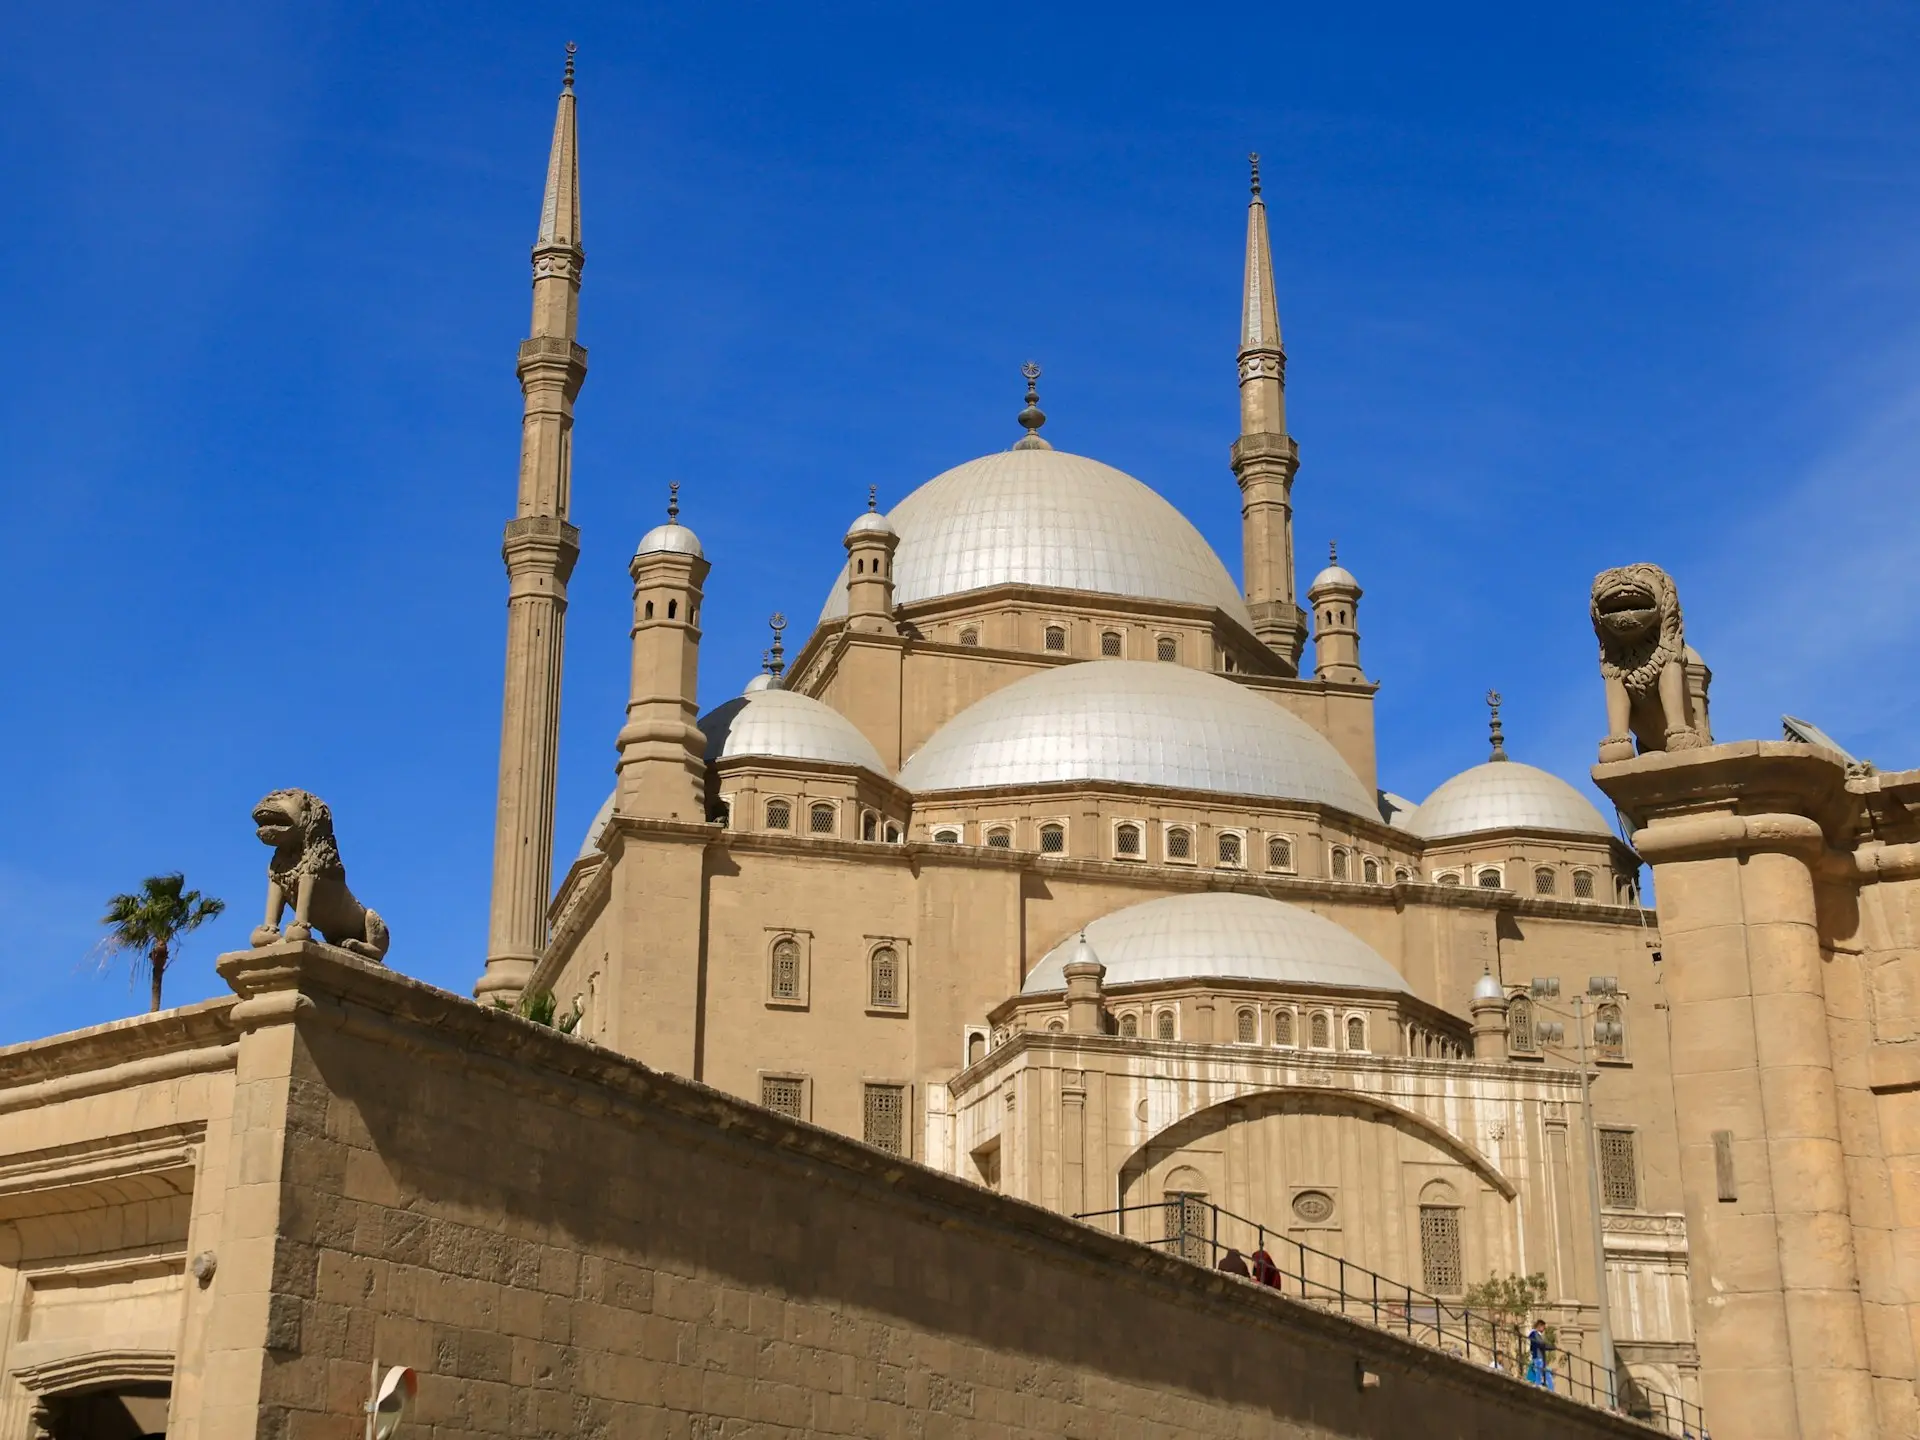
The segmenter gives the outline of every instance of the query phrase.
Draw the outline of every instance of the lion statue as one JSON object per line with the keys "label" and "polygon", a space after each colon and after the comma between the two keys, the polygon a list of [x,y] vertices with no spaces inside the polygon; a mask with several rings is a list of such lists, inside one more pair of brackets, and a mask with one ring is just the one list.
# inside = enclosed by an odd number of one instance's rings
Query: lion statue
{"label": "lion statue", "polygon": [[[267,794],[252,810],[259,840],[274,849],[269,864],[265,922],[251,934],[251,943],[257,947],[283,940],[307,940],[317,928],[325,942],[371,960],[382,961],[391,941],[387,926],[376,912],[362,905],[351,892],[336,842],[330,809],[319,797],[300,789],[282,789]],[[294,905],[293,921],[282,932],[281,919],[289,899]]]}
{"label": "lion statue", "polygon": [[1605,681],[1608,733],[1598,749],[1601,763],[1632,758],[1637,738],[1639,753],[1694,748],[1711,743],[1706,712],[1707,668],[1685,641],[1682,616],[1674,581],[1663,569],[1647,562],[1602,571],[1593,582],[1589,612],[1600,647],[1600,666]]}

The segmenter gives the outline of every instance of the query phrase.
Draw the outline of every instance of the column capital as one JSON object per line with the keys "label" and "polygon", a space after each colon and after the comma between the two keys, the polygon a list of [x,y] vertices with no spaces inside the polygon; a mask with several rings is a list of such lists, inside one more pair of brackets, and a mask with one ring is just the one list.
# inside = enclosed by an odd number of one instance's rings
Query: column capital
{"label": "column capital", "polygon": [[1834,752],[1799,742],[1754,740],[1639,755],[1633,759],[1596,765],[1591,772],[1595,784],[1614,801],[1636,832],[1634,842],[1648,860],[1761,849],[1817,851],[1827,845],[1851,848],[1861,799],[1847,790],[1846,761]]}
{"label": "column capital", "polygon": [[1230,466],[1244,488],[1250,479],[1267,477],[1247,475],[1247,470],[1277,467],[1284,472],[1281,478],[1290,484],[1299,464],[1298,446],[1290,435],[1269,432],[1241,435],[1230,447]]}
{"label": "column capital", "polygon": [[529,570],[552,574],[564,583],[570,576],[579,556],[579,530],[569,522],[550,516],[523,516],[508,522],[503,531],[502,555],[510,575]]}

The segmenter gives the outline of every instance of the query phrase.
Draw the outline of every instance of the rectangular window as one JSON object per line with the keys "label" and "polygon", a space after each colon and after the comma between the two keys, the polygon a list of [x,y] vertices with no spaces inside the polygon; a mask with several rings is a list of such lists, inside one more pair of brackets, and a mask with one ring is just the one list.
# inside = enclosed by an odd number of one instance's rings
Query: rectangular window
{"label": "rectangular window", "polygon": [[1601,1129],[1598,1136],[1600,1155],[1603,1206],[1608,1208],[1637,1209],[1639,1204],[1635,1155],[1635,1137],[1632,1131]]}
{"label": "rectangular window", "polygon": [[1165,1248],[1168,1252],[1204,1265],[1212,1263],[1206,1197],[1202,1194],[1169,1192],[1164,1197]]}
{"label": "rectangular window", "polygon": [[906,1090],[903,1085],[867,1084],[864,1088],[864,1138],[867,1144],[892,1153],[907,1155]]}
{"label": "rectangular window", "polygon": [[1424,1288],[1435,1295],[1455,1295],[1462,1291],[1464,1268],[1462,1262],[1459,1210],[1449,1206],[1421,1206],[1419,1214]]}
{"label": "rectangular window", "polygon": [[805,1081],[798,1077],[763,1076],[761,1082],[761,1103],[763,1107],[797,1120],[805,1120]]}

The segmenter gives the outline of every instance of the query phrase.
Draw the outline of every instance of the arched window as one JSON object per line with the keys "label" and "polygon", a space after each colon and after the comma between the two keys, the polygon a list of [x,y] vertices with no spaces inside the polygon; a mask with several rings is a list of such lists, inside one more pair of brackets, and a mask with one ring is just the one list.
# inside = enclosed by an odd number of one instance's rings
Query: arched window
{"label": "arched window", "polygon": [[855,574],[863,574],[865,570],[864,559],[856,559],[855,566]]}
{"label": "arched window", "polygon": [[773,830],[787,830],[791,828],[791,803],[784,799],[777,798],[766,801],[765,818],[766,828]]}
{"label": "arched window", "polygon": [[988,832],[986,839],[987,846],[992,848],[1010,849],[1012,844],[1012,831],[1006,827],[996,827]]}
{"label": "arched window", "polygon": [[967,1061],[968,1067],[976,1064],[985,1057],[987,1045],[987,1036],[982,1033],[976,1032],[969,1035],[967,1043]]}
{"label": "arched window", "polygon": [[1142,829],[1138,824],[1124,823],[1115,828],[1115,852],[1118,857],[1128,859],[1138,859],[1142,852]]}
{"label": "arched window", "polygon": [[1065,827],[1057,823],[1049,823],[1040,826],[1040,848],[1043,853],[1054,854],[1065,853]]}
{"label": "arched window", "polygon": [[1457,887],[1462,884],[1462,877],[1458,872],[1448,871],[1439,873],[1435,877],[1435,883],[1441,886],[1450,886]]}
{"label": "arched window", "polygon": [[1067,631],[1063,626],[1051,625],[1045,628],[1044,635],[1044,646],[1047,651],[1054,652],[1064,652],[1067,647]]}
{"label": "arched window", "polygon": [[1292,871],[1294,867],[1292,841],[1286,836],[1270,836],[1267,840],[1267,869],[1275,871]]}
{"label": "arched window", "polygon": [[1378,885],[1380,878],[1380,869],[1378,861],[1372,857],[1367,857],[1363,860],[1362,875],[1365,884]]}
{"label": "arched window", "polygon": [[1348,1016],[1346,1023],[1346,1049],[1350,1051],[1363,1051],[1367,1049],[1364,1018],[1357,1016]]}
{"label": "arched window", "polygon": [[677,600],[669,599],[667,607],[667,618],[672,619],[676,618],[677,614]]}
{"label": "arched window", "polygon": [[1501,872],[1496,868],[1488,867],[1480,870],[1477,875],[1476,880],[1478,888],[1493,889],[1502,888],[1503,882]]}
{"label": "arched window", "polygon": [[866,841],[872,841],[877,838],[879,819],[875,812],[865,811],[862,817],[862,839]]}
{"label": "arched window", "polygon": [[1294,1042],[1294,1030],[1293,1015],[1291,1011],[1281,1010],[1274,1013],[1272,1024],[1272,1043],[1278,1046],[1292,1046]]}
{"label": "arched window", "polygon": [[1345,881],[1349,878],[1349,854],[1344,848],[1336,848],[1332,851],[1331,868],[1332,879]]}
{"label": "arched window", "polygon": [[1536,1048],[1531,1000],[1524,996],[1516,996],[1509,1002],[1509,1049],[1518,1053],[1532,1053]]}
{"label": "arched window", "polygon": [[943,827],[932,831],[932,841],[937,844],[959,844],[961,839],[961,833],[959,829],[954,827]]}
{"label": "arched window", "polygon": [[893,822],[888,822],[884,828],[884,838],[886,843],[895,844],[900,843],[902,836],[901,828]]}
{"label": "arched window", "polygon": [[1436,1295],[1452,1295],[1460,1293],[1465,1283],[1461,1241],[1460,1209],[1453,1189],[1440,1180],[1429,1183],[1421,1192],[1419,1209],[1423,1280],[1425,1289]]}
{"label": "arched window", "polygon": [[885,1009],[902,1009],[904,995],[897,949],[890,945],[880,945],[872,951],[869,958],[870,980],[869,1007]]}
{"label": "arched window", "polygon": [[1118,1032],[1121,1038],[1131,1039],[1138,1038],[1138,1017],[1130,1013],[1120,1017],[1118,1024]]}
{"label": "arched window", "polygon": [[1413,873],[1406,867],[1397,865],[1394,870],[1394,884],[1411,883]]}
{"label": "arched window", "polygon": [[1122,636],[1119,632],[1111,631],[1102,632],[1101,641],[1101,653],[1104,658],[1120,658],[1123,653],[1123,641]]}
{"label": "arched window", "polygon": [[1624,1032],[1623,1013],[1619,1005],[1611,1003],[1603,1003],[1596,1008],[1594,1034],[1596,1049],[1601,1058],[1616,1060],[1624,1059]]}
{"label": "arched window", "polygon": [[1175,1014],[1170,1010],[1163,1010],[1156,1015],[1156,1035],[1158,1039],[1170,1041],[1175,1038]]}
{"label": "arched window", "polygon": [[647,600],[644,606],[644,618],[650,620],[654,618],[654,602],[651,600]]}
{"label": "arched window", "polygon": [[1223,866],[1237,868],[1243,864],[1243,840],[1239,834],[1228,832],[1217,835],[1217,849],[1218,863]]}
{"label": "arched window", "polygon": [[1236,1043],[1252,1044],[1257,1042],[1257,1020],[1255,1010],[1244,1008],[1236,1013]]}
{"label": "arched window", "polygon": [[836,823],[836,806],[827,802],[818,802],[810,807],[809,823],[811,832],[815,834],[834,834]]}
{"label": "arched window", "polygon": [[769,994],[775,1001],[794,1001],[801,999],[801,953],[797,941],[788,935],[776,939],[771,949]]}
{"label": "arched window", "polygon": [[1156,638],[1156,656],[1159,661],[1168,662],[1178,661],[1178,643],[1176,637],[1163,635]]}
{"label": "arched window", "polygon": [[1182,827],[1176,827],[1167,829],[1165,836],[1165,851],[1167,860],[1184,861],[1192,859],[1192,831]]}
{"label": "arched window", "polygon": [[1330,1017],[1324,1012],[1314,1012],[1310,1022],[1310,1042],[1313,1048],[1327,1049],[1331,1047]]}
{"label": "arched window", "polygon": [[1542,866],[1534,870],[1534,890],[1537,895],[1554,895],[1557,891],[1557,873],[1553,868]]}
{"label": "arched window", "polygon": [[1054,1018],[1047,1023],[1046,1028],[1049,1033],[1065,1033],[1066,1025],[1064,1019],[1058,1018]]}
{"label": "arched window", "polygon": [[1573,896],[1578,899],[1593,899],[1595,894],[1594,876],[1592,872],[1587,870],[1576,870],[1573,874]]}
{"label": "arched window", "polygon": [[962,628],[959,634],[959,644],[964,647],[977,647],[979,643],[979,632],[977,627],[969,626]]}
{"label": "arched window", "polygon": [[1164,1216],[1163,1220],[1165,1247],[1169,1253],[1201,1265],[1211,1265],[1213,1261],[1208,1209],[1204,1178],[1191,1167],[1182,1167],[1168,1176],[1163,1197]]}

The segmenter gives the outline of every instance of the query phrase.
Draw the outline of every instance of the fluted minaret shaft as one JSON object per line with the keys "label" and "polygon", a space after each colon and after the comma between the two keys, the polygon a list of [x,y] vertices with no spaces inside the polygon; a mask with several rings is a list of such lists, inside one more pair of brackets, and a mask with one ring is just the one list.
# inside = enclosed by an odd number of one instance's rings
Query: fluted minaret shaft
{"label": "fluted minaret shaft", "polygon": [[545,947],[552,863],[566,586],[578,555],[578,531],[569,522],[572,409],[586,372],[587,352],[576,341],[579,285],[584,261],[581,237],[573,51],[569,45],[565,82],[560,94],[537,239],[532,250],[532,320],[530,337],[520,346],[517,369],[525,401],[516,515],[506,526],[502,552],[509,579],[506,662],[488,957],[475,993],[482,999],[516,997]]}
{"label": "fluted minaret shaft", "polygon": [[1241,433],[1231,450],[1231,464],[1243,496],[1243,568],[1246,596],[1257,636],[1273,651],[1288,674],[1296,674],[1307,633],[1306,616],[1295,600],[1291,486],[1298,464],[1297,447],[1287,432],[1285,410],[1285,357],[1275,299],[1268,223],[1255,155],[1249,211],[1238,368],[1241,404]]}

